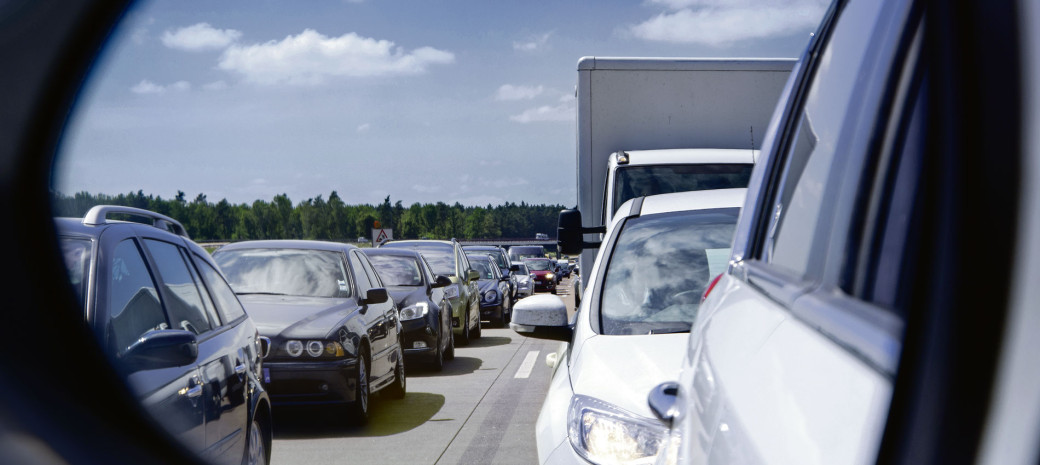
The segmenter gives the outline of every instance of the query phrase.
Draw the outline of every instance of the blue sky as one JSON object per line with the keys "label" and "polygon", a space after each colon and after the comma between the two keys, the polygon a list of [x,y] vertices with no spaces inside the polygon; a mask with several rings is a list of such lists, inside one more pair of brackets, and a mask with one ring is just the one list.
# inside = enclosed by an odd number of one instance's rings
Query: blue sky
{"label": "blue sky", "polygon": [[210,199],[246,203],[284,193],[297,202],[336,190],[346,203],[379,203],[388,195],[395,201],[496,205],[506,202],[576,204],[574,102],[577,60],[583,56],[737,57],[798,57],[827,6],[823,0],[762,0],[528,1],[337,0],[298,2],[261,0],[187,1],[156,0],[136,3],[118,28],[91,75],[70,120],[54,175],[54,188],[62,192],[122,193],[140,190],[170,199],[181,189],[191,199],[203,192]]}

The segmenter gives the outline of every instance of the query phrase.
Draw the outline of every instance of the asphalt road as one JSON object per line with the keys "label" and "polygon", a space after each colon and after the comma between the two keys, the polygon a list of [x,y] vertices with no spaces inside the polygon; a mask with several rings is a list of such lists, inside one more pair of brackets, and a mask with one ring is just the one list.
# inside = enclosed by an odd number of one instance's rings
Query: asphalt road
{"label": "asphalt road", "polygon": [[[443,372],[437,373],[415,364],[407,367],[407,395],[402,401],[373,396],[369,424],[363,427],[350,426],[343,417],[343,413],[335,409],[285,411],[275,410],[275,438],[272,450],[272,464],[367,463],[372,464],[533,464],[537,462],[535,446],[535,423],[549,384],[551,371],[545,362],[545,356],[560,349],[562,343],[524,338],[510,330],[484,327],[482,337],[466,347],[457,347],[455,360],[447,363]],[[565,280],[559,296],[573,309],[569,280]]]}

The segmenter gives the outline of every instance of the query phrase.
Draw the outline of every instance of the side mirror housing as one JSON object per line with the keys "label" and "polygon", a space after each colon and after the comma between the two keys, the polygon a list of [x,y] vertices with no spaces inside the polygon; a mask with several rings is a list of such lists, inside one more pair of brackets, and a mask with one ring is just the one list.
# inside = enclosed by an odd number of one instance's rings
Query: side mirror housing
{"label": "side mirror housing", "polygon": [[509,267],[509,271],[512,272],[518,272],[520,269],[519,265],[516,265],[514,264]]}
{"label": "side mirror housing", "polygon": [[126,350],[122,358],[131,370],[157,369],[188,365],[194,362],[198,356],[198,347],[196,335],[187,330],[153,330],[146,333]]}
{"label": "side mirror housing", "polygon": [[364,292],[361,301],[361,303],[365,305],[372,304],[379,304],[387,302],[389,299],[389,294],[385,288],[373,288]]}
{"label": "side mirror housing", "polygon": [[522,336],[541,339],[564,341],[571,341],[573,334],[573,329],[568,321],[566,305],[558,296],[542,294],[526,298],[516,303],[513,309],[510,325],[511,329]]}
{"label": "side mirror housing", "polygon": [[670,381],[659,384],[652,389],[648,397],[648,403],[651,410],[655,415],[659,419],[668,426],[671,427],[675,419],[681,414],[682,408],[682,403],[678,396],[679,387],[678,383]]}
{"label": "side mirror housing", "polygon": [[467,271],[467,281],[472,281],[479,280],[480,278],[480,273],[475,270],[471,269]]}
{"label": "side mirror housing", "polygon": [[586,228],[582,226],[582,217],[580,211],[572,209],[560,211],[558,219],[557,244],[558,253],[564,255],[578,255],[586,248],[595,248],[599,246],[599,242],[584,242],[584,234],[604,233],[606,230],[605,226]]}
{"label": "side mirror housing", "polygon": [[452,283],[451,279],[445,276],[441,275],[437,275],[434,281],[431,286],[433,288],[442,288],[451,285]]}

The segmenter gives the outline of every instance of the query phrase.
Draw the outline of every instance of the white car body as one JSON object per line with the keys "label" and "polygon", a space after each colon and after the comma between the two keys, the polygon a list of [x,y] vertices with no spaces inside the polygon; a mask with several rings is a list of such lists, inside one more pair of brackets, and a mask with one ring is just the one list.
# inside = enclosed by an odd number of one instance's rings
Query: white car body
{"label": "white car body", "polygon": [[[514,275],[517,281],[517,299],[528,297],[534,294],[534,283],[529,273],[519,273]],[[526,270],[526,265],[521,262],[512,262],[513,265],[517,265],[522,267],[522,269]]]}
{"label": "white car body", "polygon": [[[647,405],[646,394],[655,385],[678,376],[688,337],[686,333],[639,335],[605,335],[598,333],[592,320],[599,318],[599,299],[584,299],[574,317],[574,338],[567,351],[561,350],[549,390],[536,424],[536,440],[540,464],[588,463],[572,446],[569,439],[569,410],[576,395],[594,399],[622,410],[631,417],[651,423],[657,422]],[[670,212],[741,207],[743,203],[746,189],[724,189],[722,190],[687,192],[644,197],[636,214],[641,217]],[[606,266],[600,264],[610,248],[605,241],[588,276],[589,290],[604,278]],[[631,215],[616,215],[606,237],[616,239],[617,234],[611,232]],[[630,212],[636,200],[625,202],[619,212]]]}

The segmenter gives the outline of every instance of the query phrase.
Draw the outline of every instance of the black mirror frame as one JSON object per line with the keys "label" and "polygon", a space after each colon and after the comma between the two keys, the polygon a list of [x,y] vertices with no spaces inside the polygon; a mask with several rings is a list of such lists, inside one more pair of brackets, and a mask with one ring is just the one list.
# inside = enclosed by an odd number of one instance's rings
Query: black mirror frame
{"label": "black mirror frame", "polygon": [[442,275],[437,275],[433,283],[431,283],[431,288],[441,288],[446,287],[452,284],[451,279],[446,276]]}

